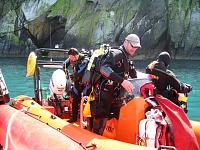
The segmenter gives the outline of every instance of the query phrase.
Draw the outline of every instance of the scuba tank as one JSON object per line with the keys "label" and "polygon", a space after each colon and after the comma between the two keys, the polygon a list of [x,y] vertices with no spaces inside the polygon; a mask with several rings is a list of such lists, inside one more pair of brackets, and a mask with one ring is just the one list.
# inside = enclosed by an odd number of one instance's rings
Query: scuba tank
{"label": "scuba tank", "polygon": [[0,70],[0,104],[3,104],[8,103],[9,99],[10,99],[9,94],[9,92],[6,85],[3,75],[1,71],[1,68]]}
{"label": "scuba tank", "polygon": [[85,72],[83,76],[82,82],[86,84],[90,84],[92,77],[93,73],[92,68],[95,68],[96,66],[97,61],[101,60],[102,59],[97,60],[97,58],[103,56],[108,53],[109,47],[109,45],[108,44],[104,44],[100,46],[100,48],[94,51],[91,56]]}

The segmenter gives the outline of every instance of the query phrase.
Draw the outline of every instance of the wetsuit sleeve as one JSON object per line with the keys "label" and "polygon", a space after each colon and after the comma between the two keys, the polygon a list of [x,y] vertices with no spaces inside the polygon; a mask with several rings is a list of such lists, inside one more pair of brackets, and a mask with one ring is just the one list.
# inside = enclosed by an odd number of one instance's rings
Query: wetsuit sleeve
{"label": "wetsuit sleeve", "polygon": [[159,69],[155,69],[157,68],[153,69],[154,74],[158,76],[159,76],[159,80],[167,81],[170,86],[171,87],[178,91],[179,92],[181,92],[181,82],[173,76]]}
{"label": "wetsuit sleeve", "polygon": [[84,72],[87,67],[87,63],[88,65],[89,59],[88,58],[84,58],[84,60],[82,61],[78,67],[78,70],[76,75],[79,76],[79,75],[84,73]]}
{"label": "wetsuit sleeve", "polygon": [[123,59],[122,55],[118,52],[116,52],[110,51],[107,55],[106,59],[104,61],[100,67],[100,73],[105,77],[117,83],[121,84],[123,81],[124,80],[123,77],[122,77],[113,70],[113,67],[116,66],[116,62],[118,62]]}
{"label": "wetsuit sleeve", "polygon": [[178,92],[181,92],[186,93],[190,91],[190,90],[185,84],[180,82],[176,77],[176,76],[172,71],[167,69],[167,68],[163,62],[159,62],[155,61],[151,63],[146,69],[146,73],[148,73],[154,75],[158,77],[159,78],[155,80],[159,80],[158,86],[161,88],[166,87],[166,84],[170,86],[170,87],[174,89]]}
{"label": "wetsuit sleeve", "polygon": [[177,92],[184,93],[189,93],[191,90],[191,86],[188,84],[186,84],[182,82],[177,79],[175,74],[170,70],[167,70],[167,72],[171,77],[176,79],[175,83],[173,80],[174,83],[171,83],[171,85],[175,90],[176,88]]}
{"label": "wetsuit sleeve", "polygon": [[66,73],[70,64],[70,62],[69,58],[65,60],[63,64],[63,69],[65,73]]}
{"label": "wetsuit sleeve", "polygon": [[176,77],[176,76],[172,71],[167,69],[166,72],[170,75],[174,77]]}
{"label": "wetsuit sleeve", "polygon": [[82,80],[85,70],[87,67],[87,65],[89,61],[90,60],[82,57],[83,58],[79,59],[75,66],[75,69],[73,70],[75,70],[72,76],[73,76],[73,81],[78,83],[78,84],[82,82]]}

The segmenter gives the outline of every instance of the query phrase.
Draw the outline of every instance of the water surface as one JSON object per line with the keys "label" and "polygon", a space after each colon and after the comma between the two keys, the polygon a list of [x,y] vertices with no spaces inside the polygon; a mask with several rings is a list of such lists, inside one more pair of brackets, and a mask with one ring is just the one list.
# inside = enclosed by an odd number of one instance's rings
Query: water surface
{"label": "water surface", "polygon": [[[26,77],[26,58],[0,58],[0,67],[2,71],[11,96],[11,97],[15,97],[19,95],[23,95],[34,96],[33,85],[33,78],[31,77]],[[177,61],[172,61],[170,69],[174,72],[181,81],[188,83],[192,85],[193,89],[191,93],[189,93],[188,108],[189,112],[188,113],[189,118],[195,120],[199,120],[200,122],[200,113],[197,112],[200,108],[200,79],[199,75],[200,71],[200,61],[182,60],[175,60]],[[150,61],[146,60],[148,61],[135,61],[134,63],[137,70],[145,72],[144,71],[144,69]],[[52,72],[45,72],[45,76],[41,79],[45,81],[46,86],[47,85],[51,76]]]}

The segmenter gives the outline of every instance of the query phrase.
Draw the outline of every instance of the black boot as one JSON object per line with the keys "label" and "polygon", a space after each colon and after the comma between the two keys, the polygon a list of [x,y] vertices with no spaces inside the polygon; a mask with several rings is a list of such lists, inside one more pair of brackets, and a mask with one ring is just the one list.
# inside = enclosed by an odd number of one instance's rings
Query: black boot
{"label": "black boot", "polygon": [[76,94],[73,95],[72,108],[72,114],[71,118],[66,122],[72,123],[77,121],[78,112],[79,108],[79,103],[78,98]]}

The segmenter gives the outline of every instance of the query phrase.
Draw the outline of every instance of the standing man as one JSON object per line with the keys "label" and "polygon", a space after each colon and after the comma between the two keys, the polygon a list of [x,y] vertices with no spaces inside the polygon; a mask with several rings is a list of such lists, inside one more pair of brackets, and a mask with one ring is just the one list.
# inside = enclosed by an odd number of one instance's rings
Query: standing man
{"label": "standing man", "polygon": [[69,57],[64,63],[63,68],[66,74],[68,72],[68,68],[70,65],[73,70],[73,72],[71,76],[72,78],[73,83],[72,94],[73,101],[72,102],[72,116],[70,120],[68,121],[69,123],[76,122],[77,120],[78,115],[79,105],[80,102],[82,97],[81,96],[83,91],[85,87],[83,83],[82,82],[82,78],[85,70],[89,61],[89,59],[85,56],[80,53],[76,48],[70,48],[68,52],[68,57]]}
{"label": "standing man", "polygon": [[97,68],[93,69],[101,75],[101,76],[97,82],[96,83],[92,83],[93,88],[94,88],[93,92],[95,93],[95,101],[91,101],[90,103],[91,105],[91,109],[92,117],[94,117],[93,126],[93,132],[97,133],[98,134],[102,134],[103,132],[104,127],[106,119],[107,118],[109,118],[110,114],[116,114],[116,118],[118,117],[119,109],[119,107],[115,108],[116,107],[112,105],[114,99],[115,100],[118,96],[119,97],[120,88],[122,87],[123,88],[130,93],[134,92],[133,91],[133,86],[131,82],[126,79],[131,78],[136,78],[137,76],[136,72],[134,67],[129,59],[130,58],[134,55],[137,49],[141,47],[139,37],[135,34],[129,34],[125,39],[123,45],[117,48],[110,48],[107,53],[104,59],[102,59],[99,68]]}

